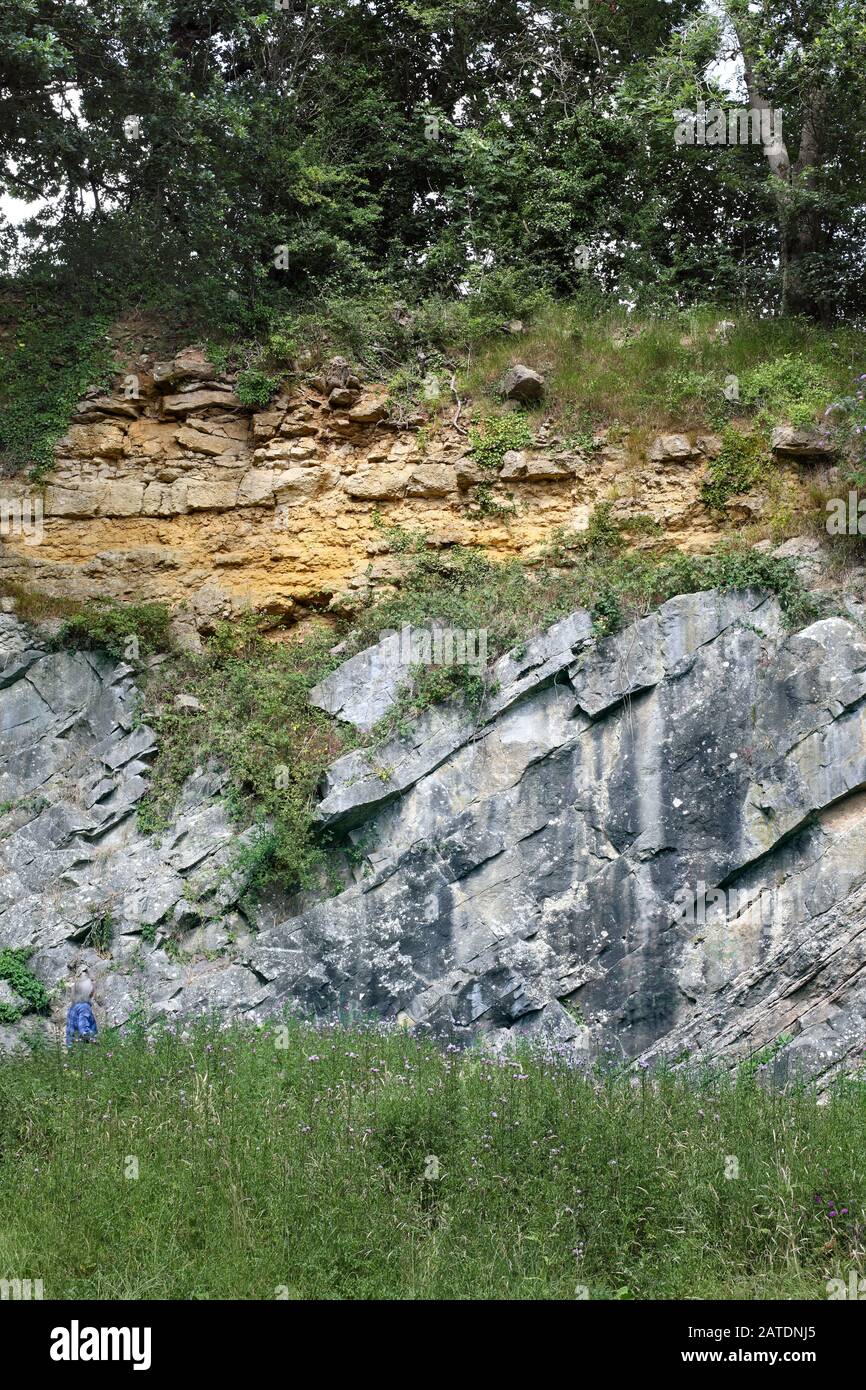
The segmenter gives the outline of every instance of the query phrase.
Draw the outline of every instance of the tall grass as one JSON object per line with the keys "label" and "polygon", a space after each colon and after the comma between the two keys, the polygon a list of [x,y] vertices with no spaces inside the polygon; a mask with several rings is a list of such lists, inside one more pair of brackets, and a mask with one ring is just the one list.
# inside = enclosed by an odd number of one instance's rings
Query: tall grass
{"label": "tall grass", "polygon": [[806,1087],[774,1094],[753,1065],[734,1078],[711,1071],[594,1077],[539,1052],[497,1061],[474,1051],[443,1050],[406,1034],[361,1027],[272,1025],[260,1030],[200,1023],[189,1032],[110,1037],[66,1055],[48,1050],[0,1064],[0,1277],[43,1278],[46,1298],[443,1298],[482,1299],[826,1297],[826,1279],[862,1271],[866,1194],[866,1110],[861,1083],[847,1081],[822,1107]]}
{"label": "tall grass", "polygon": [[[836,395],[845,393],[857,371],[862,371],[864,335],[852,329],[822,330],[798,320],[760,319],[734,314],[731,328],[718,330],[725,311],[710,308],[675,317],[653,318],[610,312],[591,318],[573,306],[558,304],[540,312],[520,337],[493,336],[475,349],[461,377],[461,390],[477,402],[496,399],[496,384],[512,364],[521,361],[546,374],[544,412],[566,426],[571,418],[578,433],[590,424],[608,426],[614,423],[643,430],[700,429],[768,408],[772,416],[783,417],[788,406],[807,405],[818,411]],[[741,385],[741,402],[726,400],[723,389],[730,376],[736,376]]]}

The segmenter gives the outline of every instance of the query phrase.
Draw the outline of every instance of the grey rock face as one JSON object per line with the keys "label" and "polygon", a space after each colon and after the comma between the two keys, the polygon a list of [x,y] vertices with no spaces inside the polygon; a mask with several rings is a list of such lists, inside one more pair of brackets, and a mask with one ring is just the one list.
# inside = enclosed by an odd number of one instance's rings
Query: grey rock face
{"label": "grey rock face", "polygon": [[[45,650],[12,616],[0,615],[0,890],[0,947],[31,948],[30,967],[55,996],[57,1006],[45,1027],[61,1027],[65,1007],[72,1001],[72,979],[86,966],[94,983],[96,1006],[102,1023],[124,1024],[141,1005],[152,1015],[181,1010],[187,989],[198,1000],[203,987],[198,977],[213,966],[206,962],[177,963],[162,950],[167,939],[191,928],[228,921],[240,886],[220,881],[234,838],[218,799],[223,779],[212,771],[201,771],[187,782],[176,822],[159,840],[147,839],[136,828],[136,808],[146,790],[149,765],[157,745],[152,730],[136,721],[138,697],[132,669],[95,653]],[[92,945],[94,929],[109,922],[110,952]],[[246,991],[257,984],[252,976],[244,976]],[[5,1045],[14,1041],[13,1030],[5,1029]],[[246,995],[238,988],[236,1007]],[[25,1017],[22,1032],[35,1021]]]}
{"label": "grey rock face", "polygon": [[21,995],[17,993],[5,979],[0,979],[0,1006],[4,1005],[13,1009],[20,1010],[26,1007],[26,1002]]}
{"label": "grey rock face", "polygon": [[353,656],[311,690],[309,698],[313,705],[365,731],[371,730],[392,705],[400,685],[407,678],[407,672],[400,660],[399,640],[390,635],[381,639],[379,643]]}
{"label": "grey rock face", "polygon": [[[571,615],[497,663],[484,707],[432,709],[409,736],[343,757],[330,768],[318,814],[354,839],[360,864],[350,888],[248,938],[235,909],[239,884],[219,878],[233,839],[219,803],[220,776],[202,771],[187,786],[175,825],[157,842],[136,831],[133,812],[144,786],[153,737],[131,719],[132,673],[88,655],[43,652],[11,618],[1,620],[8,661],[0,677],[3,737],[0,796],[17,801],[0,824],[5,873],[0,913],[0,944],[33,944],[33,966],[50,987],[84,961],[96,983],[96,1005],[120,1023],[143,1005],[150,1017],[212,1011],[262,1020],[287,1006],[322,1014],[409,1016],[418,1026],[459,1041],[480,1035],[494,1049],[531,1037],[581,1059],[711,1055],[727,1063],[771,1045],[778,1075],[820,1072],[825,1080],[860,1057],[866,1033],[866,642],[856,621],[832,616],[789,634],[773,599],[750,593],[682,595],[609,640],[595,641],[588,613]],[[342,665],[315,692],[317,704],[364,729],[389,709],[399,686],[379,644]],[[238,936],[239,949],[214,960],[171,961],[160,946],[169,930],[202,947]],[[108,897],[116,925],[111,959],[81,945]]]}
{"label": "grey rock face", "polygon": [[[321,1012],[336,1007],[410,1016],[457,1039],[483,1033],[496,1046],[516,1037],[538,1035],[587,1057],[602,1049],[627,1059],[687,1036],[703,1048],[718,1034],[733,1057],[731,1014],[741,989],[766,998],[785,995],[775,967],[790,958],[794,939],[810,942],[811,1008],[792,1018],[790,1050],[833,1068],[855,1053],[864,1038],[855,947],[829,1001],[820,984],[832,973],[833,932],[866,879],[866,796],[866,645],[854,624],[836,617],[789,636],[774,601],[752,594],[678,597],[610,641],[583,644],[570,660],[562,648],[580,644],[580,623],[553,655],[524,674],[522,691],[481,722],[440,713],[392,750],[394,795],[383,791],[380,776],[363,777],[361,752],[332,767],[322,814],[349,816],[367,856],[367,871],[350,890],[259,936],[248,959],[275,995]],[[833,1050],[802,1033],[828,1027],[822,1004],[838,1019]]]}
{"label": "grey rock face", "polygon": [[[489,685],[493,692],[480,712],[466,711],[461,705],[432,708],[419,718],[410,736],[391,739],[372,753],[368,750],[353,751],[335,762],[328,771],[318,812],[320,821],[331,828],[346,828],[366,818],[372,810],[389,802],[441,765],[484,724],[488,723],[528,691],[541,686],[566,669],[576,653],[591,639],[591,618],[582,611],[556,623],[518,653],[508,653],[492,666]],[[390,709],[408,669],[397,661],[400,633],[348,661],[310,694],[313,702],[367,730]]]}

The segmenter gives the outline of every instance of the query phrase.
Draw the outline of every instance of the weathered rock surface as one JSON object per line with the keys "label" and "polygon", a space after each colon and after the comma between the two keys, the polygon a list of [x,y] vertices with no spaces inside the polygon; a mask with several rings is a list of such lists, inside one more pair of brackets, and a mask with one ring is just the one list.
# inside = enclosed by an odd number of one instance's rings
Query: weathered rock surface
{"label": "weathered rock surface", "polygon": [[[332,767],[325,802],[357,822],[372,872],[340,897],[260,936],[249,959],[279,993],[318,1008],[360,997],[363,1007],[394,1014],[398,1009],[461,1038],[482,1030],[496,1042],[524,1033],[631,1058],[670,1039],[731,1052],[790,1033],[779,1065],[831,1070],[857,1055],[866,1036],[860,939],[866,928],[848,902],[866,883],[866,650],[860,630],[841,618],[826,619],[795,635],[785,634],[775,603],[756,595],[709,595],[678,598],[616,638],[594,646],[570,632],[579,653],[538,665],[530,689],[485,724],[438,715],[437,727],[403,743],[390,799],[378,775],[363,780],[360,754]],[[810,984],[806,996],[791,1005],[786,982],[797,965]],[[774,1034],[758,1002],[779,999],[773,1016],[785,1024]],[[755,1002],[748,1025],[731,1019],[741,997]],[[845,922],[844,969],[834,959],[840,922]],[[682,902],[699,903],[693,922],[683,919]]]}
{"label": "weathered rock surface", "polygon": [[[295,619],[307,605],[343,607],[383,546],[382,525],[424,531],[432,544],[474,544],[497,557],[537,552],[558,528],[567,533],[585,529],[595,505],[612,498],[655,519],[671,542],[691,551],[707,549],[719,538],[720,520],[701,503],[706,461],[715,447],[705,436],[665,435],[657,445],[610,443],[602,432],[592,450],[572,450],[547,421],[536,424],[533,447],[506,453],[499,473],[466,456],[467,437],[447,412],[433,418],[389,409],[385,385],[361,382],[345,359],[333,359],[320,377],[287,385],[261,411],[243,408],[230,379],[219,380],[202,349],[189,347],[170,360],[118,376],[113,392],[87,391],[58,447],[42,491],[23,474],[3,481],[10,506],[42,507],[38,542],[22,528],[6,528],[0,542],[0,581],[66,597],[158,601],[179,609],[182,624],[195,625],[203,594],[218,590],[221,609],[230,615],[252,605],[274,616]],[[811,505],[803,469],[778,455],[791,507]],[[537,372],[515,367],[515,391],[537,390]],[[509,511],[476,505],[479,486]]]}
{"label": "weathered rock surface", "polygon": [[[495,665],[496,688],[480,713],[452,707],[431,711],[410,736],[342,759],[330,769],[320,809],[322,821],[350,832],[362,861],[348,889],[250,937],[236,904],[240,885],[224,873],[233,837],[220,805],[220,777],[210,769],[190,779],[175,825],[157,841],[143,838],[134,822],[154,745],[151,731],[135,722],[132,672],[93,655],[48,652],[10,617],[2,623],[0,798],[14,803],[0,823],[4,869],[0,945],[34,945],[33,969],[53,988],[86,963],[108,1021],[215,1010],[259,1020],[289,1007],[409,1018],[457,1041],[481,1034],[495,1048],[521,1037],[540,1038],[581,1058],[680,1056],[685,1049],[734,1061],[757,1048],[774,1047],[777,1073],[831,1075],[858,1062],[866,1038],[866,640],[857,621],[832,616],[789,634],[773,599],[752,593],[687,595],[673,600],[612,639],[596,642],[587,613],[573,614]],[[382,643],[341,666],[315,693],[319,705],[365,729],[388,709],[400,684]],[[108,908],[115,933],[110,957],[84,945],[89,928]],[[169,934],[192,950],[191,959],[171,959],[163,948]],[[27,1020],[4,1031],[5,1042],[21,1035]]]}
{"label": "weathered rock surface", "polygon": [[217,386],[212,386],[198,390],[165,396],[163,400],[163,408],[171,414],[182,415],[210,407],[216,407],[222,409],[232,409],[240,406],[240,402],[233,392]]}
{"label": "weathered rock surface", "polygon": [[215,377],[216,369],[200,349],[187,348],[169,362],[158,362],[154,364],[152,373],[154,382],[161,385],[174,384],[184,380],[207,381]]}
{"label": "weathered rock surface", "polygon": [[697,443],[693,444],[687,435],[679,434],[669,434],[657,437],[650,446],[648,455],[651,461],[661,463],[672,463],[687,462],[699,457],[701,451]]}
{"label": "weathered rock surface", "polygon": [[832,463],[837,457],[838,451],[827,432],[819,429],[798,429],[789,425],[781,425],[773,430],[771,438],[771,449],[777,457],[819,462],[822,461]]}
{"label": "weathered rock surface", "polygon": [[[35,1029],[51,1031],[61,1025],[67,983],[83,964],[89,968],[102,1021],[122,1025],[141,1007],[148,1015],[171,1014],[199,995],[206,1010],[210,991],[224,988],[207,959],[181,963],[165,953],[166,941],[199,931],[200,944],[216,947],[247,927],[232,909],[240,887],[223,877],[234,836],[218,798],[224,779],[214,770],[202,770],[188,781],[174,825],[158,841],[145,838],[136,827],[136,808],[146,790],[148,770],[157,744],[151,729],[137,721],[138,696],[131,668],[97,654],[47,650],[10,616],[0,615],[0,911],[0,947],[32,947],[29,966],[57,998],[57,1010],[50,1021],[27,1015],[15,1028],[0,1028],[0,1046]],[[235,979],[235,1002],[262,994],[253,975]],[[91,931],[109,922],[110,954],[87,944]]]}
{"label": "weathered rock surface", "polygon": [[543,397],[545,384],[543,375],[522,364],[518,364],[509,369],[502,381],[502,394],[507,400],[524,401],[538,401]]}

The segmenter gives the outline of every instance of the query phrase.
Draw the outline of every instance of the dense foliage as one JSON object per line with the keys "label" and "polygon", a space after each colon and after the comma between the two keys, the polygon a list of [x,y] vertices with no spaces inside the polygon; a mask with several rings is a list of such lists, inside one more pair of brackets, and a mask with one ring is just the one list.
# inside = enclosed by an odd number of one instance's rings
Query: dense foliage
{"label": "dense foliage", "polygon": [[[614,294],[652,304],[726,298],[817,314],[863,309],[865,13],[857,0],[768,0],[707,5],[704,0],[572,4],[572,0],[312,0],[227,0],[92,0],[86,7],[49,0],[9,0],[0,22],[0,158],[6,192],[34,206],[22,228],[0,223],[0,246],[21,273],[59,278],[104,300],[173,303],[210,323],[253,327],[276,307],[339,292],[453,296],[491,272],[516,271],[528,291],[541,285],[555,294]],[[770,103],[784,114],[784,159],[756,144],[685,148],[674,141],[675,115],[698,104]]]}
{"label": "dense foliage", "polygon": [[44,1012],[50,1004],[50,996],[45,988],[28,967],[27,963],[33,952],[32,948],[2,948],[0,952],[0,981],[4,981],[11,989],[19,1002],[0,1001],[0,1024],[8,1024],[16,1021],[24,1012]]}
{"label": "dense foliage", "polygon": [[116,659],[136,661],[166,647],[168,641],[169,613],[164,605],[156,603],[123,604],[109,597],[91,602],[81,611],[63,620],[53,641],[57,646],[103,650]]}

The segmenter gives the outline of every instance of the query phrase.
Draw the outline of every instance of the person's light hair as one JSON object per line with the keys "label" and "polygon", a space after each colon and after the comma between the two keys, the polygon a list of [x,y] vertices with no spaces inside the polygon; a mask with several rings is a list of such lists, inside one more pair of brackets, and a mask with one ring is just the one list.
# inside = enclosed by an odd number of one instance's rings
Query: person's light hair
{"label": "person's light hair", "polygon": [[92,997],[93,991],[93,982],[86,976],[82,976],[73,984],[73,1003],[85,1002],[89,1002]]}

